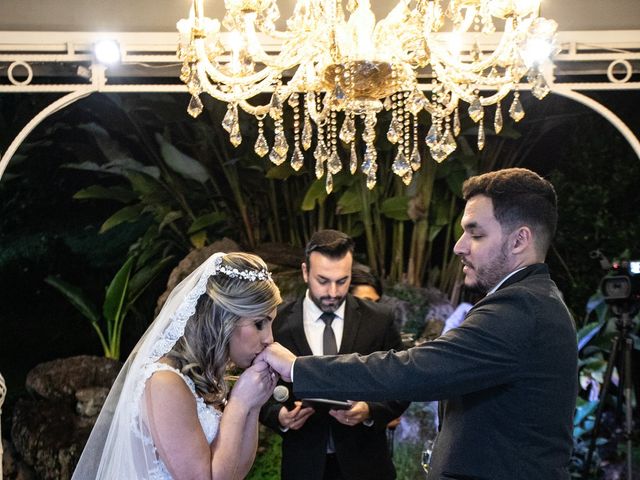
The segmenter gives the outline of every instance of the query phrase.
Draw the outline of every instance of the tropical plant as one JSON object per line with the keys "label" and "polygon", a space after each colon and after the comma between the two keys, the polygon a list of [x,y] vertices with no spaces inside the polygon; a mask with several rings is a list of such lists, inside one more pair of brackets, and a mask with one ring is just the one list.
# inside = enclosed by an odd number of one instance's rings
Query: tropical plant
{"label": "tropical plant", "polygon": [[152,282],[156,276],[160,274],[171,261],[172,257],[165,257],[157,262],[148,251],[129,256],[117,272],[106,290],[101,311],[96,305],[80,288],[74,285],[54,276],[48,276],[45,281],[64,295],[67,299],[82,315],[88,319],[99,339],[106,358],[120,359],[122,330],[126,318],[134,306],[139,297]]}

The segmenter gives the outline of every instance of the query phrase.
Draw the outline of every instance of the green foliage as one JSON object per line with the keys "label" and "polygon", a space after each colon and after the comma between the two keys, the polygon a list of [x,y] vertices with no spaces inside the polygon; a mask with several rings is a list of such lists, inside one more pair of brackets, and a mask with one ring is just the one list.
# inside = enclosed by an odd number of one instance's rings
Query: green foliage
{"label": "green foliage", "polygon": [[[607,391],[601,406],[600,401],[607,368],[611,358],[612,339],[620,334],[616,326],[617,317],[605,301],[600,291],[591,296],[587,304],[587,315],[584,325],[578,330],[579,360],[578,364],[580,389],[573,420],[573,437],[574,447],[571,459],[572,477],[580,478],[584,468],[591,442],[595,434],[594,428],[598,409],[613,411],[619,407],[617,398]],[[602,417],[599,435],[595,440],[595,448],[590,465],[590,471],[596,474],[605,458],[600,449],[610,444],[620,444],[624,442],[602,428]],[[631,332],[631,337],[635,339],[635,348],[639,348],[640,344],[637,340],[638,320],[637,315],[633,323],[635,332]],[[613,374],[618,375],[616,364]]]}
{"label": "green foliage", "polygon": [[420,462],[423,448],[420,443],[407,442],[403,442],[397,444],[394,450],[394,455],[393,459],[398,479],[419,479],[424,477],[424,472],[422,469]]}
{"label": "green foliage", "polygon": [[245,480],[276,480],[280,479],[281,447],[282,441],[279,435],[265,427],[261,426],[260,431],[259,446],[255,461],[249,473]]}
{"label": "green foliage", "polygon": [[98,308],[81,289],[61,279],[51,276],[47,277],[45,281],[64,295],[69,302],[87,319],[98,336],[106,358],[120,359],[122,328],[126,317],[138,298],[158,274],[162,272],[172,258],[167,258],[147,263],[139,262],[140,256],[132,255],[125,262],[117,272],[108,286],[104,297],[101,314]]}

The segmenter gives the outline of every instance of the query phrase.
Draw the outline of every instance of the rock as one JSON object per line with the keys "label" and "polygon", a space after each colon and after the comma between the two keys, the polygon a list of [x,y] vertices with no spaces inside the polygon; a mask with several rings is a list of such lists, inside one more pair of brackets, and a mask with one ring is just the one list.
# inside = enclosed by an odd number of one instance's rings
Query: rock
{"label": "rock", "polygon": [[[284,300],[293,300],[303,293],[306,287],[302,279],[300,267],[304,257],[304,249],[299,247],[293,247],[289,245],[277,243],[265,243],[256,248],[253,253],[261,257],[268,265],[273,274],[274,280],[279,287]],[[232,240],[225,238],[208,246],[190,252],[172,271],[169,277],[165,292],[159,297],[154,315],[156,317],[168,296],[175,286],[185,278],[215,252],[227,252],[242,251],[241,247]]]}
{"label": "rock", "polygon": [[213,254],[217,252],[227,252],[242,251],[237,243],[230,239],[225,238],[199,249],[191,251],[172,271],[167,282],[167,287],[165,291],[158,299],[154,316],[157,316],[169,295],[176,285],[177,285]]}
{"label": "rock", "polygon": [[83,417],[96,417],[99,413],[105,401],[110,389],[105,387],[90,387],[78,390],[75,395],[77,400],[76,409],[76,413]]}
{"label": "rock", "polygon": [[2,460],[2,464],[3,480],[36,480],[36,473],[26,465],[19,457],[13,445],[3,438],[2,442],[4,453]]}
{"label": "rock", "polygon": [[[51,479],[62,480],[70,478],[76,463],[111,386],[121,367],[121,362],[102,357],[88,356],[77,356],[43,363],[36,366],[27,375],[26,384],[27,390],[33,394],[35,398],[20,398],[13,409],[11,436],[15,450],[24,463],[35,471],[37,478],[45,480]],[[28,479],[28,468],[13,468],[16,472],[14,479]]]}
{"label": "rock", "polygon": [[122,365],[119,361],[100,357],[84,355],[50,361],[38,365],[29,372],[26,379],[26,389],[38,397],[51,400],[61,400],[73,405],[76,401],[76,391],[85,388],[98,386],[108,388],[112,385]]}
{"label": "rock", "polygon": [[18,400],[14,409],[11,434],[16,449],[26,464],[33,468],[40,479],[45,480],[64,480],[69,479],[90,433],[92,425],[81,421],[67,401],[60,401],[23,399]]}
{"label": "rock", "polygon": [[304,260],[304,247],[294,247],[288,244],[276,243],[264,243],[255,248],[255,254],[260,256],[266,263],[290,268],[300,272],[301,264]]}

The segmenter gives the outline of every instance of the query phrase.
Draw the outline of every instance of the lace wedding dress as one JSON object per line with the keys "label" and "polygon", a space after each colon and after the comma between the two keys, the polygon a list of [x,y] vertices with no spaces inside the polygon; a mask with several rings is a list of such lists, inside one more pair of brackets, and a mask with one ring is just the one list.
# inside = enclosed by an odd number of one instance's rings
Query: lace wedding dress
{"label": "lace wedding dress", "polygon": [[[176,342],[183,334],[188,319],[194,314],[197,301],[205,293],[207,278],[223,268],[222,262],[223,252],[213,255],[174,288],[157,317],[134,348],[113,385],[84,449],[71,480],[166,480],[171,478],[165,466],[159,459],[149,432],[144,410],[140,408],[144,401],[143,396],[145,383],[152,374],[159,370],[169,369],[180,375],[195,395],[195,387],[192,381],[167,365],[157,361],[172,349]],[[207,439],[211,442],[218,433],[221,413],[204,403],[203,399],[196,396],[198,417]]]}
{"label": "lace wedding dress", "polygon": [[[221,412],[211,406],[206,404],[202,398],[196,394],[195,385],[191,379],[181,373],[176,369],[168,365],[161,363],[154,363],[145,367],[145,383],[155,372],[163,370],[172,372],[179,376],[187,385],[195,397],[198,417],[208,443],[211,444],[218,432],[221,416]],[[159,458],[156,451],[156,462],[150,466],[149,477],[152,480],[171,480],[172,478],[164,463]],[[145,422],[134,422],[141,427],[140,435],[142,435],[143,442],[153,444],[151,436]]]}

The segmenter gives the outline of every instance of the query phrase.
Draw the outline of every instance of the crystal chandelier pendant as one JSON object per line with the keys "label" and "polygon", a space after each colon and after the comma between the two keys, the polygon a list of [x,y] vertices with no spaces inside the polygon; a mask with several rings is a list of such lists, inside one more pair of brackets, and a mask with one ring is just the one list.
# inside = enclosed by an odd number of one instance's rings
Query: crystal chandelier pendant
{"label": "crystal chandelier pendant", "polygon": [[438,144],[432,148],[430,148],[430,153],[432,157],[436,162],[440,163],[446,159],[448,155],[448,154],[445,150],[441,144]]}
{"label": "crystal chandelier pendant", "polygon": [[319,179],[324,175],[324,164],[322,160],[316,157],[315,174],[316,178]]}
{"label": "crystal chandelier pendant", "polygon": [[401,128],[396,114],[394,114],[387,133],[387,138],[392,144],[396,144],[400,137],[399,129]]}
{"label": "crystal chandelier pendant", "polygon": [[525,115],[524,109],[519,99],[519,93],[516,91],[514,94],[514,98],[512,103],[509,109],[509,115],[515,122],[519,122]]}
{"label": "crystal chandelier pendant", "polygon": [[184,83],[189,83],[192,74],[192,70],[189,64],[185,63],[181,68],[180,76],[180,80]]}
{"label": "crystal chandelier pendant", "polygon": [[333,180],[333,176],[331,172],[327,172],[325,186],[326,192],[327,194],[331,194],[334,185]]}
{"label": "crystal chandelier pendant", "polygon": [[473,100],[469,107],[468,112],[470,117],[473,121],[477,123],[477,122],[484,117],[484,113],[479,96],[476,95]]}
{"label": "crystal chandelier pendant", "polygon": [[258,121],[258,136],[254,145],[254,151],[258,156],[263,157],[269,152],[269,147],[266,139],[264,135],[264,123],[261,117]]}
{"label": "crystal chandelier pendant", "polygon": [[242,137],[239,124],[237,123],[232,127],[232,131],[230,133],[230,141],[234,147],[238,147],[241,143],[242,141]]}
{"label": "crystal chandelier pendant", "polygon": [[371,190],[375,187],[376,183],[376,175],[375,171],[371,170],[367,173],[366,178],[366,184],[368,189]]}
{"label": "crystal chandelier pendant", "polygon": [[326,148],[323,140],[319,139],[314,153],[314,158],[316,159],[315,172],[316,178],[321,178],[324,174],[324,163],[327,157]]}
{"label": "crystal chandelier pendant", "polygon": [[270,105],[269,112],[269,116],[275,120],[279,120],[282,118],[283,106],[282,100],[279,93],[277,88],[272,95]]}
{"label": "crystal chandelier pendant", "polygon": [[417,115],[424,109],[426,100],[423,94],[419,90],[415,89],[410,95],[406,102],[406,107],[413,115]]}
{"label": "crystal chandelier pendant", "polygon": [[376,174],[378,166],[376,162],[377,156],[377,152],[375,151],[375,147],[371,144],[367,144],[361,169],[365,173],[366,177],[366,183],[369,190],[373,189],[376,183]]}
{"label": "crystal chandelier pendant", "polygon": [[227,104],[227,111],[223,119],[222,123],[222,127],[230,134],[235,127],[238,123],[238,113],[236,104]]}
{"label": "crystal chandelier pendant", "polygon": [[261,157],[264,157],[269,151],[269,149],[267,141],[265,137],[262,132],[261,130],[254,146],[254,149],[255,153]]}
{"label": "crystal chandelier pendant", "polygon": [[299,104],[299,94],[297,93],[293,93],[295,94],[290,95],[288,99],[288,102],[289,106],[295,109]]}
{"label": "crystal chandelier pendant", "polygon": [[355,146],[355,142],[351,142],[350,155],[350,166],[349,170],[352,175],[356,173],[357,169],[358,161]]}
{"label": "crystal chandelier pendant", "polygon": [[454,152],[456,150],[457,146],[456,140],[449,127],[447,127],[444,135],[444,139],[442,143],[442,147],[445,154],[447,156]]}
{"label": "crystal chandelier pendant", "polygon": [[327,164],[327,170],[332,174],[336,174],[342,170],[342,164],[338,154],[336,151],[333,151],[329,157]]}
{"label": "crystal chandelier pendant", "polygon": [[298,171],[303,167],[304,163],[304,156],[301,150],[300,149],[298,144],[297,143],[294,147],[294,151],[290,162],[291,166],[294,170],[294,171]]}
{"label": "crystal chandelier pendant", "polygon": [[286,160],[286,156],[281,156],[275,148],[272,148],[270,153],[269,156],[270,161],[274,164],[278,166],[280,165]]}
{"label": "crystal chandelier pendant", "polygon": [[301,139],[302,141],[302,146],[305,151],[311,147],[312,137],[312,129],[310,120],[308,114],[305,116]]}
{"label": "crystal chandelier pendant", "polygon": [[411,170],[406,173],[406,174],[402,176],[402,180],[404,184],[408,186],[411,183],[413,175],[412,171]]}
{"label": "crystal chandelier pendant", "polygon": [[421,159],[418,148],[417,144],[414,144],[410,159],[411,170],[416,171],[421,167]]}
{"label": "crystal chandelier pendant", "polygon": [[459,114],[459,110],[456,106],[454,113],[453,124],[453,131],[455,136],[459,135],[461,131],[461,126]]}
{"label": "crystal chandelier pendant", "polygon": [[276,126],[276,135],[274,141],[273,149],[277,152],[280,157],[286,157],[287,151],[288,153],[289,146],[286,139],[282,125]]}
{"label": "crystal chandelier pendant", "polygon": [[194,119],[201,114],[203,110],[203,105],[198,95],[192,95],[188,106],[187,111]]}
{"label": "crystal chandelier pendant", "polygon": [[438,144],[439,138],[439,131],[438,126],[436,123],[432,123],[432,124],[425,138],[425,142],[429,148],[433,148]]}
{"label": "crystal chandelier pendant", "polygon": [[500,133],[503,127],[503,120],[500,101],[496,105],[496,109],[494,119],[494,129],[496,134]]}
{"label": "crystal chandelier pendant", "polygon": [[478,133],[477,142],[478,150],[483,150],[485,143],[485,138],[484,121],[481,119],[478,126]]}
{"label": "crystal chandelier pendant", "polygon": [[339,138],[346,144],[350,144],[354,141],[356,133],[353,115],[347,115],[344,120],[339,134]]}
{"label": "crystal chandelier pendant", "polygon": [[402,177],[407,173],[411,171],[411,167],[404,154],[400,148],[397,154],[392,165],[392,172],[399,176]]}
{"label": "crystal chandelier pendant", "polygon": [[532,93],[537,99],[541,100],[551,91],[547,84],[542,74],[538,73],[533,83],[531,91]]}

